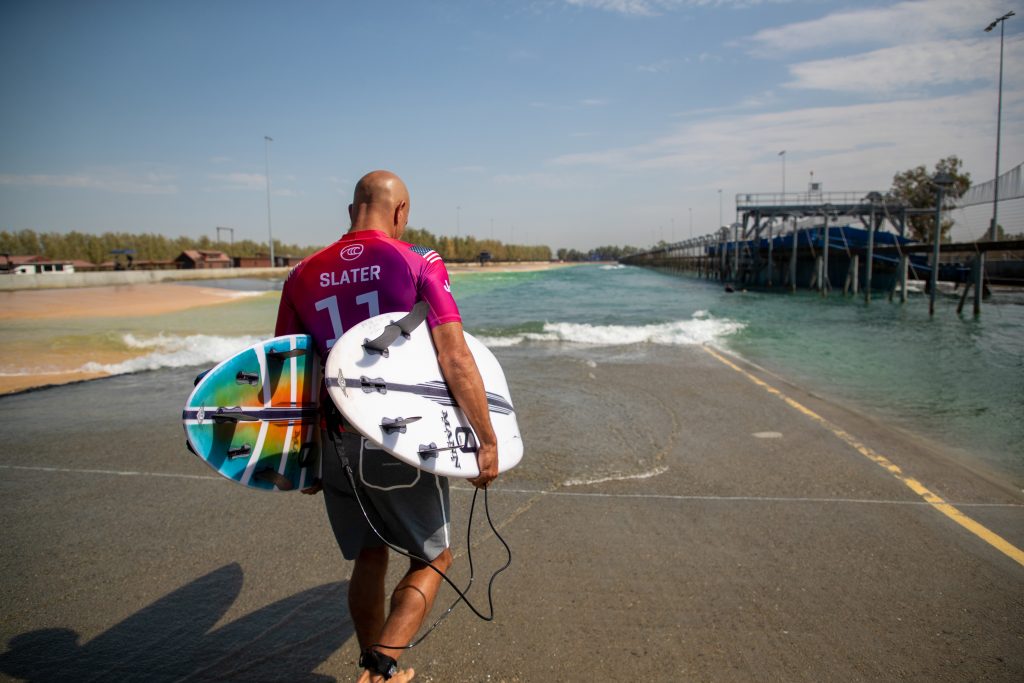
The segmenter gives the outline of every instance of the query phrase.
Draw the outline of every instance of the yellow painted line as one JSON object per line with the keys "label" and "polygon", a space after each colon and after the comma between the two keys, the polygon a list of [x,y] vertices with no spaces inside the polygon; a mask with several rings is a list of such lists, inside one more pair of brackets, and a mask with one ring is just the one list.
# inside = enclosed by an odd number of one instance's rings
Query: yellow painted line
{"label": "yellow painted line", "polygon": [[719,361],[738,372],[749,380],[782,400],[790,406],[820,424],[864,456],[890,473],[934,508],[981,539],[1020,564],[1024,567],[1024,552],[989,529],[971,518],[930,490],[918,480],[905,474],[901,468],[886,457],[866,445],[844,430],[750,373],[709,347],[703,346],[704,350]]}

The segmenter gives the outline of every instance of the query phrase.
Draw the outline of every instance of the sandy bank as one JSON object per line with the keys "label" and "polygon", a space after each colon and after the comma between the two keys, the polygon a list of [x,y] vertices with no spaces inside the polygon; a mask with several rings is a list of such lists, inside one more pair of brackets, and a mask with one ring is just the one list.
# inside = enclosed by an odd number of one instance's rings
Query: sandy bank
{"label": "sandy bank", "polygon": [[106,317],[110,316],[127,317],[159,314],[230,302],[252,294],[208,287],[185,286],[161,283],[66,289],[51,289],[10,292],[0,292],[0,321],[27,319]]}

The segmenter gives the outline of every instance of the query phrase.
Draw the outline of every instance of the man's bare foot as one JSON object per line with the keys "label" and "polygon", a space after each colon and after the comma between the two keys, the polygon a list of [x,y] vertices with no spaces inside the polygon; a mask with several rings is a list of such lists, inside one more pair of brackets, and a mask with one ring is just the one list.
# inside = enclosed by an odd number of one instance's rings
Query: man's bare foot
{"label": "man's bare foot", "polygon": [[[389,683],[406,683],[413,680],[415,673],[414,669],[410,668],[408,669],[400,670],[393,676],[389,679]],[[363,670],[360,676],[357,680],[357,683],[384,683],[385,679],[380,675],[376,674],[372,674],[367,670]]]}

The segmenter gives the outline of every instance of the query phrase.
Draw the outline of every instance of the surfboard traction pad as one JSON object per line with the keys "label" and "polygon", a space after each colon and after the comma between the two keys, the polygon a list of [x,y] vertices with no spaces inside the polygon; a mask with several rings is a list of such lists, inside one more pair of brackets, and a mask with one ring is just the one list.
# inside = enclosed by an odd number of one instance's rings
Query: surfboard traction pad
{"label": "surfboard traction pad", "polygon": [[307,335],[289,335],[260,342],[227,359],[199,377],[183,411],[182,417],[189,449],[225,478],[252,488],[275,491],[297,490],[311,485],[320,475],[320,442],[319,415],[320,365],[312,338]]}

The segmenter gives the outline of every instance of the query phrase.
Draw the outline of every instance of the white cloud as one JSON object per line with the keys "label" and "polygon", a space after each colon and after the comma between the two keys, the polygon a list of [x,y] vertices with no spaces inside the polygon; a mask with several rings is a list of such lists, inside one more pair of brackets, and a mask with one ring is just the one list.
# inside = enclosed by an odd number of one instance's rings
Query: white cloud
{"label": "white cloud", "polygon": [[554,190],[577,188],[586,181],[579,178],[575,178],[563,173],[541,172],[532,172],[517,174],[500,174],[493,177],[492,181],[497,185],[520,186],[535,187],[543,189]]}
{"label": "white cloud", "polygon": [[[548,162],[557,168],[638,174],[669,171],[690,179],[691,188],[735,187],[754,192],[763,190],[766,178],[779,177],[778,151],[785,148],[791,175],[804,167],[830,179],[831,189],[869,189],[888,186],[893,173],[916,164],[930,164],[949,154],[959,154],[969,168],[988,168],[994,137],[993,95],[986,89],[957,95],[925,99],[907,99],[849,106],[818,107],[768,113],[709,118],[681,124],[673,133],[640,145],[558,156]],[[1019,124],[1014,132],[1006,127],[1007,121],[1021,121],[1024,95],[1008,92],[1004,101],[1004,157],[1009,162],[1024,156],[1020,138]]]}
{"label": "white cloud", "polygon": [[673,60],[662,60],[654,63],[636,66],[636,70],[645,73],[662,73],[668,71],[673,65]]}
{"label": "white cloud", "polygon": [[885,7],[876,7],[836,12],[817,19],[762,30],[742,43],[754,43],[753,53],[759,56],[771,56],[786,53],[849,45],[897,45],[929,41],[950,36],[980,35],[989,21],[1004,12],[1003,0],[971,0],[970,4],[959,0],[910,0]]}
{"label": "white cloud", "polygon": [[0,174],[0,184],[5,185],[98,190],[108,192],[127,194],[177,194],[178,188],[174,183],[175,177],[170,173],[107,168],[96,168],[73,174]]}
{"label": "white cloud", "polygon": [[[794,79],[785,85],[792,88],[829,90],[856,93],[885,93],[907,90],[913,91],[935,86],[995,80],[998,67],[998,42],[972,38],[959,40],[936,41],[889,47],[851,56],[797,63],[790,66],[790,72]],[[1006,58],[1017,63],[1024,55],[1024,38],[1007,41]]]}
{"label": "white cloud", "polygon": [[789,0],[565,0],[568,4],[579,7],[608,11],[626,15],[641,16],[657,16],[663,11],[670,11],[682,8],[695,7],[747,7],[761,4],[766,1],[785,2]]}
{"label": "white cloud", "polygon": [[217,174],[210,174],[209,179],[222,184],[218,189],[227,190],[266,190],[266,175],[257,173],[251,173],[233,172],[235,173]]}

